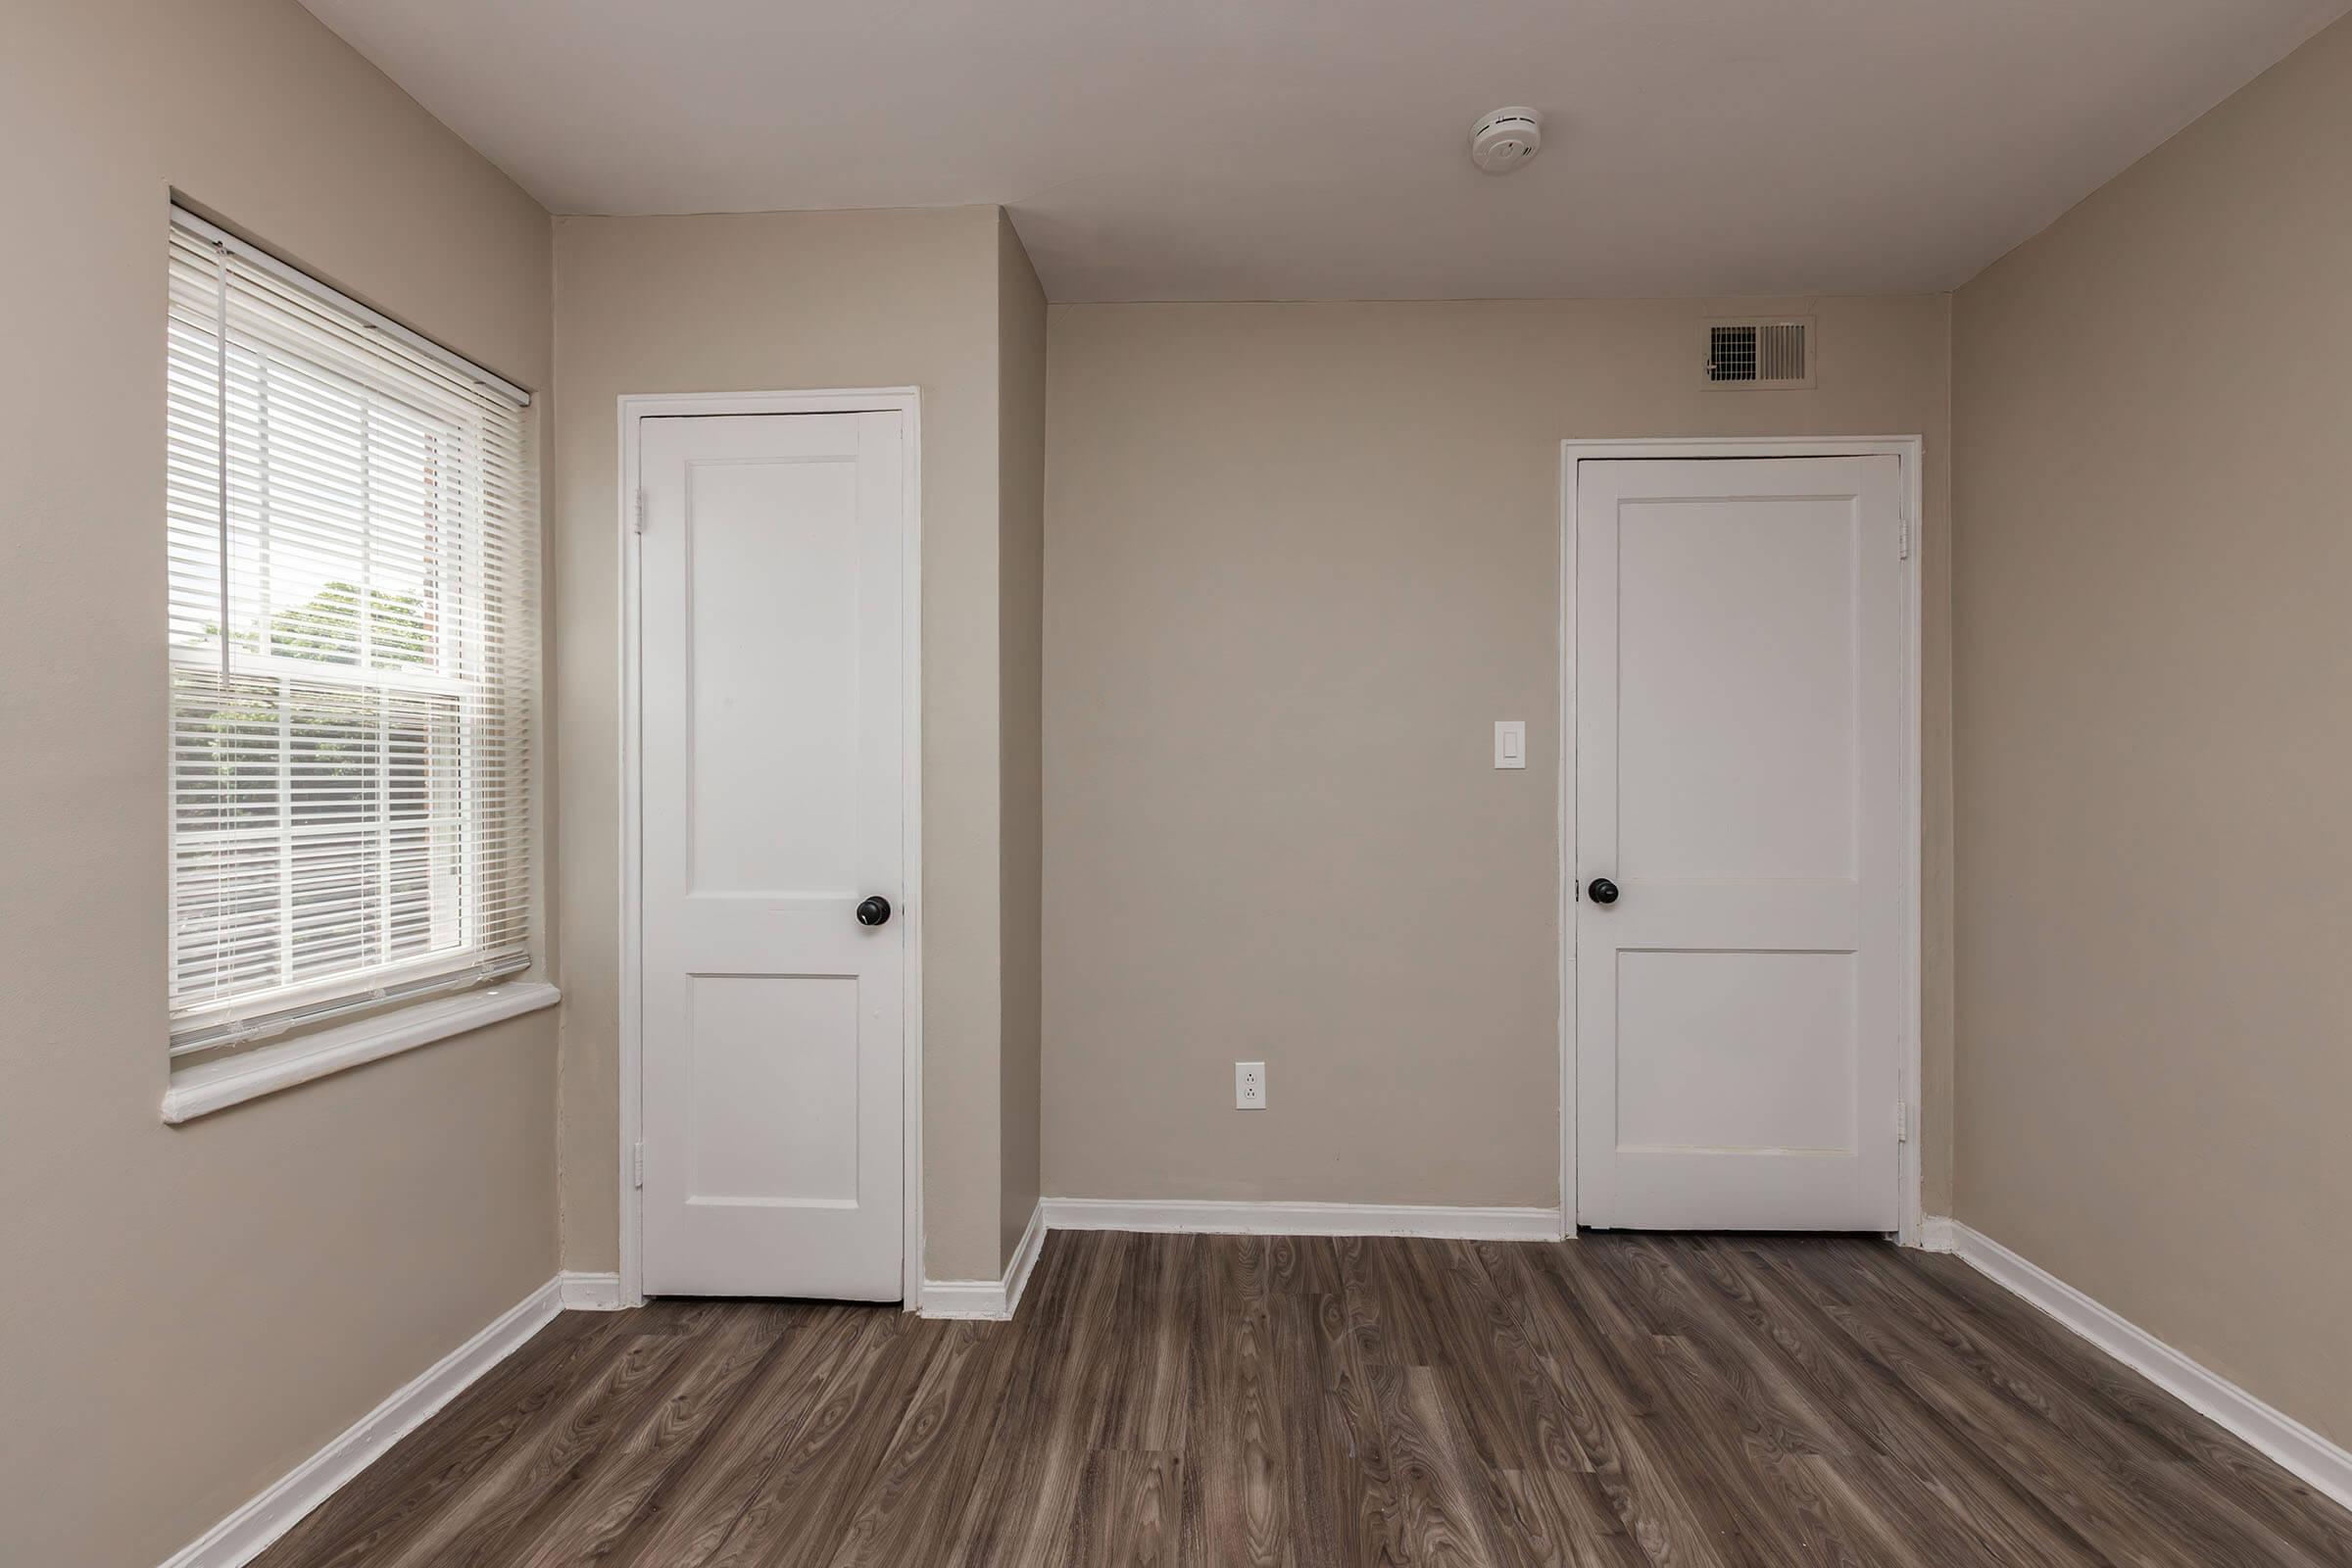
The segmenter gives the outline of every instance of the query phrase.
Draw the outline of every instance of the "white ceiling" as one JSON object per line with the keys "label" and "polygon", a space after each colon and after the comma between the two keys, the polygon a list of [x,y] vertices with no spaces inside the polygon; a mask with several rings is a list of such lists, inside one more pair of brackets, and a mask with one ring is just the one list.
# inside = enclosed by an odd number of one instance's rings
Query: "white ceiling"
{"label": "white ceiling", "polygon": [[[304,0],[310,9],[555,212],[629,214],[1004,203],[1054,299],[1064,300],[1626,296],[1916,292],[1954,287],[2343,13],[2352,0]],[[1482,176],[1467,162],[1467,132],[1482,110],[1520,102],[1545,111],[1544,151],[1509,177]]]}

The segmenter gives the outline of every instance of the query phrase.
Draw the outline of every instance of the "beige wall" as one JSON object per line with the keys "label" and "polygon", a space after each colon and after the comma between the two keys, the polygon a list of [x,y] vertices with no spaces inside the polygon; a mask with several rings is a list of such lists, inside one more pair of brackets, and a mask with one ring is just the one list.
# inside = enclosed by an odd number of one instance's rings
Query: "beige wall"
{"label": "beige wall", "polygon": [[[1560,439],[1698,434],[1926,435],[1926,1153],[1930,1208],[1949,1195],[1948,569],[1943,504],[1948,442],[1947,300],[1937,298],[1805,301],[1820,317],[1820,387],[1799,393],[1710,390],[1699,380],[1704,302],[1055,306],[1051,318],[1046,626],[1045,1188],[1054,1196],[1549,1205],[1558,1200],[1557,649]],[[1523,773],[1491,768],[1492,721],[1527,719],[1533,762]],[[1269,1109],[1232,1109],[1232,1061],[1268,1062]]]}
{"label": "beige wall", "polygon": [[2352,1254],[2340,1244],[2352,1190],[2342,1129],[2352,1099],[2352,833],[2345,828],[2352,487],[2352,25],[2340,23],[1964,288],[1955,300],[1958,823],[1958,1216],[2339,1443],[2352,1442]]}
{"label": "beige wall", "polygon": [[20,231],[0,260],[11,314],[0,404],[0,532],[8,609],[0,619],[0,816],[9,833],[0,880],[0,1069],[8,1085],[0,1110],[0,1252],[10,1275],[0,1302],[0,1562],[141,1568],[177,1550],[553,1274],[553,1013],[536,1014],[170,1129],[158,1117],[167,1079],[165,987],[164,270],[167,195],[172,186],[357,295],[530,386],[547,384],[550,353],[548,220],[534,204],[289,0],[185,0],[173,3],[12,3],[0,51],[0,193]]}
{"label": "beige wall", "polygon": [[924,1198],[929,1278],[989,1278],[1001,1271],[1003,953],[1004,810],[999,746],[1004,600],[1000,598],[1000,244],[998,210],[975,208],[624,219],[568,218],[556,220],[558,392],[564,410],[549,469],[563,794],[561,1173],[565,1266],[607,1270],[617,1263],[618,589],[616,398],[641,393],[916,385],[922,390],[923,664]]}
{"label": "beige wall", "polygon": [[1047,306],[1038,278],[1007,216],[998,214],[1001,792],[1002,1052],[1000,1061],[1000,1267],[1009,1262],[1041,1195],[1042,699]]}

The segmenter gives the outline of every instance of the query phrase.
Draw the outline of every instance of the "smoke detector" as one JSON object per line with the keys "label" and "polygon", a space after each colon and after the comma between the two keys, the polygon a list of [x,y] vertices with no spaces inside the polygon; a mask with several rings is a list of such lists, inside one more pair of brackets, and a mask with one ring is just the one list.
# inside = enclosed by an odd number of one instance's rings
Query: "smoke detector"
{"label": "smoke detector", "polygon": [[1480,171],[1493,175],[1513,172],[1534,157],[1542,144],[1541,112],[1529,107],[1505,107],[1481,116],[1474,126],[1471,141],[1471,160]]}

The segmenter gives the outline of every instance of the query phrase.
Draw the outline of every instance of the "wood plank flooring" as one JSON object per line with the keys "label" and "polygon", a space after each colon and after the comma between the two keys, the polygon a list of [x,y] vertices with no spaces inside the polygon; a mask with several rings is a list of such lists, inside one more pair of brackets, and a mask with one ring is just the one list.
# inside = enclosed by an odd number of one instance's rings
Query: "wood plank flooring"
{"label": "wood plank flooring", "polygon": [[731,1568],[1479,1565],[1500,1568],[1949,1568],[1970,1564],[2212,1568],[2352,1566],[2352,1516],[1954,1260],[1854,1240],[1595,1235],[1557,1245],[1054,1233],[1014,1324],[930,1323],[890,1308],[696,1300],[561,1318],[258,1558],[261,1568],[522,1568],[590,1564]]}

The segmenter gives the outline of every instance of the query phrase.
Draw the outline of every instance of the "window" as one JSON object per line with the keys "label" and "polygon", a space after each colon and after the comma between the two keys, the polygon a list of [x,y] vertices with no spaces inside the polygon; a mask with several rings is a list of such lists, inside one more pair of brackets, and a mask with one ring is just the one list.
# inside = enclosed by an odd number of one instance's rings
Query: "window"
{"label": "window", "polygon": [[531,775],[536,686],[536,508],[521,393],[175,208],[170,239],[167,523],[171,712],[170,1005],[172,1055],[220,1050],[395,999],[456,988],[527,967],[532,897]]}

